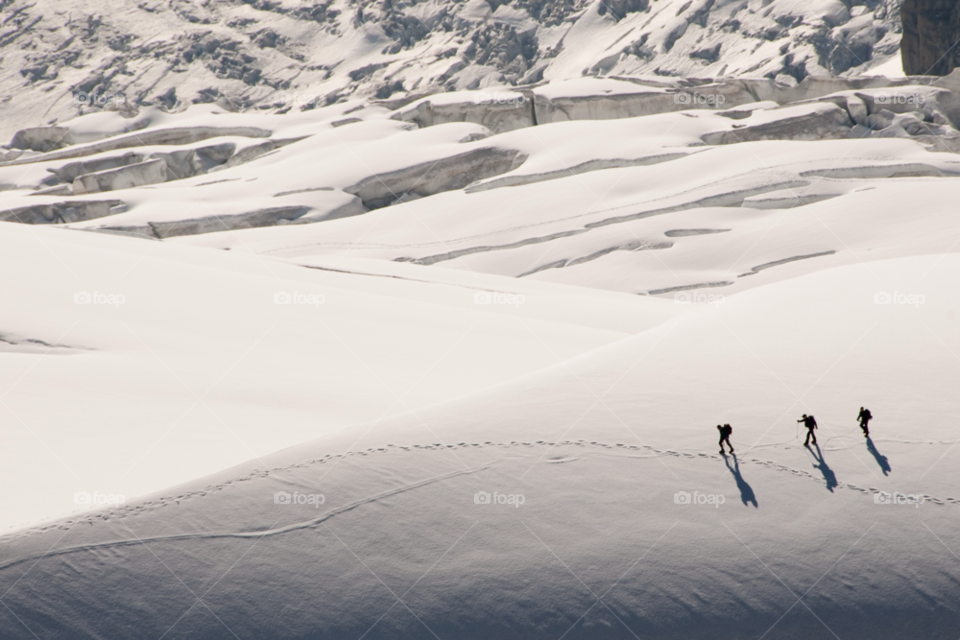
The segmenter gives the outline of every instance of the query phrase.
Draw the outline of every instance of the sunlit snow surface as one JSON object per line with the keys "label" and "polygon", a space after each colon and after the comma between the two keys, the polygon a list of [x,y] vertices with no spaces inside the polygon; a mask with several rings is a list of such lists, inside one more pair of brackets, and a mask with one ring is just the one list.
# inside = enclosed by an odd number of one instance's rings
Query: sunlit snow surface
{"label": "sunlit snow surface", "polygon": [[[4,310],[0,332],[0,415],[4,429],[0,625],[3,638],[761,638],[955,638],[960,622],[960,503],[956,417],[960,407],[960,221],[956,213],[960,166],[947,125],[937,135],[905,134],[911,110],[884,115],[891,137],[851,138],[853,105],[889,88],[868,87],[776,102],[757,102],[626,118],[558,120],[499,133],[472,121],[419,126],[396,111],[357,102],[292,114],[233,114],[202,104],[177,115],[145,109],[139,136],[178,127],[233,129],[200,141],[106,149],[130,123],[116,114],[95,114],[68,123],[78,141],[45,157],[27,153],[0,166],[2,211],[113,198],[106,215],[44,224],[0,223]],[[266,140],[277,145],[258,157],[182,179],[87,194],[31,195],[53,170],[93,155],[65,156],[99,143],[97,158],[233,143],[235,155]],[[588,79],[538,89],[550,105],[590,112],[619,86]],[[897,90],[950,109],[949,91],[905,83]],[[717,454],[717,423],[732,423],[736,457]],[[804,448],[799,417],[817,416],[819,447]],[[860,405],[874,413],[869,441],[856,425]],[[121,493],[126,503],[104,510],[102,502]]]}

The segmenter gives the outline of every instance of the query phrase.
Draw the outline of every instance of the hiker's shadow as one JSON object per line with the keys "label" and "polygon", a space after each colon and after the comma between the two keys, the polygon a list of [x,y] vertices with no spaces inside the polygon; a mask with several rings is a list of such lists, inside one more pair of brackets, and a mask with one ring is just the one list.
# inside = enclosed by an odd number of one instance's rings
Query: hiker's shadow
{"label": "hiker's shadow", "polygon": [[739,463],[736,455],[732,453],[731,456],[733,459],[733,466],[731,466],[730,459],[724,454],[724,460],[727,467],[734,477],[741,496],[741,500],[744,505],[752,504],[756,508],[759,506],[753,490],[749,484],[743,478],[739,469]]}
{"label": "hiker's shadow", "polygon": [[867,446],[868,450],[873,456],[885,475],[888,475],[891,470],[887,457],[879,453],[869,435],[867,438]]}
{"label": "hiker's shadow", "polygon": [[816,453],[811,447],[810,450],[816,460],[820,464],[813,465],[820,470],[826,482],[827,489],[832,492],[834,488],[838,486],[838,483],[834,472],[826,463],[818,444],[816,443],[812,446],[816,447]]}

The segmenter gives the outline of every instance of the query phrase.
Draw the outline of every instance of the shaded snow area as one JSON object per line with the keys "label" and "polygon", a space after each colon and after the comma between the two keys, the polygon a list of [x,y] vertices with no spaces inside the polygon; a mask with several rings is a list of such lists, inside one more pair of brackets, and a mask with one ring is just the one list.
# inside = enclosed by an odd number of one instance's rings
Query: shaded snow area
{"label": "shaded snow area", "polygon": [[[0,83],[37,82],[19,105],[7,100],[9,143],[0,149],[0,429],[0,639],[534,640],[955,639],[960,635],[960,265],[960,72],[943,78],[896,75],[895,3],[670,1],[386,3],[145,3],[115,6],[94,21],[42,0],[33,5],[0,2],[4,67],[37,57],[36,71]],[[82,80],[86,56],[101,56],[100,79],[144,99],[82,114],[37,105]],[[306,108],[252,108],[294,78],[334,97]],[[719,453],[717,426],[730,423],[735,453]],[[821,51],[833,38],[857,54],[857,61]],[[802,415],[815,415],[817,443],[806,446]],[[868,438],[857,423],[860,407],[871,409]],[[223,50],[249,67],[238,78]]]}

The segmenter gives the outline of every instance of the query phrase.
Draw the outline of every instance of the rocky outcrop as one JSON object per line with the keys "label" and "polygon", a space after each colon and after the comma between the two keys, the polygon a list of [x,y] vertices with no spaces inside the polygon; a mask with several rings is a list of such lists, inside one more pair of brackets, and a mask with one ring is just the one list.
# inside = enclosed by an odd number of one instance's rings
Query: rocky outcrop
{"label": "rocky outcrop", "polygon": [[788,108],[761,113],[735,125],[733,131],[711,133],[703,136],[704,143],[713,145],[765,140],[805,140],[842,139],[848,137],[853,124],[848,115],[847,111],[831,103],[823,103],[814,108]]}
{"label": "rocky outcrop", "polygon": [[214,167],[209,170],[211,172],[229,168],[251,161],[285,146],[299,141],[306,138],[302,136],[300,137],[281,139],[270,139],[260,143],[242,148],[240,151],[230,156],[222,165]]}
{"label": "rocky outcrop", "polygon": [[[378,0],[323,1],[306,3],[251,0],[240,2],[134,2],[118,14],[111,0],[89,0],[68,13],[59,10],[58,0],[2,1],[1,6],[17,6],[4,14],[0,54],[9,73],[0,78],[0,94],[17,98],[0,104],[0,124],[12,130],[41,122],[64,122],[89,111],[114,110],[127,114],[149,105],[177,110],[192,103],[217,103],[237,108],[307,110],[349,99],[413,98],[438,92],[521,86],[547,79],[580,75],[666,77],[787,76],[799,82],[808,75],[847,74],[872,67],[878,59],[895,54],[899,38],[899,0],[818,0],[814,2],[735,2],[711,0],[490,0],[446,2],[402,2]],[[350,61],[351,47],[368,38],[380,50]],[[165,24],[159,32],[149,25]]]}
{"label": "rocky outcrop", "polygon": [[270,131],[255,127],[226,127],[192,126],[190,127],[171,127],[160,129],[143,131],[116,136],[94,143],[69,147],[30,158],[21,158],[3,164],[12,165],[77,158],[115,150],[158,145],[187,145],[218,137],[230,136],[256,138],[266,138],[272,135]]}
{"label": "rocky outcrop", "polygon": [[[146,154],[142,152],[131,151],[118,155],[95,158],[71,162],[61,166],[48,169],[61,184],[73,184],[79,176],[98,175],[115,170],[155,160],[162,160],[166,167],[165,180],[177,180],[204,174],[222,165],[232,158],[236,147],[235,143],[220,143],[196,148]],[[79,194],[141,185],[130,185],[123,187],[109,186],[114,183],[112,178],[93,189],[93,183],[88,179],[88,187],[81,180],[81,191],[73,191]],[[123,171],[105,175],[119,176],[126,175]],[[155,180],[140,184],[154,184]]]}
{"label": "rocky outcrop", "polygon": [[167,222],[150,222],[141,226],[114,226],[102,227],[97,231],[110,231],[136,235],[140,235],[162,239],[180,236],[270,226],[296,221],[306,215],[311,209],[306,206],[295,205],[268,208],[231,215],[217,215]]}
{"label": "rocky outcrop", "polygon": [[562,178],[605,169],[652,165],[677,159],[683,157],[688,154],[680,152],[642,156],[637,158],[600,158],[588,161],[572,166],[547,172],[516,175],[510,174],[497,178],[472,184],[465,189],[465,193],[474,193],[503,187],[518,186]]}
{"label": "rocky outcrop", "polygon": [[957,67],[960,57],[958,53],[960,38],[960,4],[954,0],[904,0],[901,9],[901,17],[903,28],[901,47],[904,72],[908,75],[931,75],[944,76],[949,74]]}
{"label": "rocky outcrop", "polygon": [[0,212],[0,221],[27,224],[60,224],[78,222],[105,217],[113,213],[113,209],[121,207],[125,204],[121,200],[77,201],[34,205],[9,209]]}
{"label": "rocky outcrop", "polygon": [[536,125],[532,97],[518,92],[478,92],[459,100],[452,100],[447,96],[437,96],[419,101],[395,113],[391,118],[417,124],[420,128],[452,122],[469,122],[481,125],[489,129],[494,133],[500,133]]}
{"label": "rocky outcrop", "polygon": [[162,159],[167,166],[167,180],[177,180],[204,174],[223,165],[232,158],[236,147],[235,143],[222,143],[197,148],[165,152],[153,152],[147,159]]}
{"label": "rocky outcrop", "polygon": [[511,171],[522,164],[526,157],[518,151],[495,148],[480,148],[439,160],[422,163],[391,172],[373,175],[343,190],[359,197],[368,209],[377,209],[398,202],[406,201],[464,187],[473,182]]}
{"label": "rocky outcrop", "polygon": [[34,127],[21,130],[15,134],[9,146],[14,149],[29,150],[46,152],[64,147],[73,143],[69,128],[57,126],[46,126],[44,127]]}
{"label": "rocky outcrop", "polygon": [[163,182],[167,181],[167,165],[162,159],[157,159],[90,174],[78,176],[73,183],[73,190],[75,194],[94,193],[124,189]]}
{"label": "rocky outcrop", "polygon": [[129,152],[121,155],[71,162],[60,167],[47,169],[55,175],[60,183],[72,183],[78,176],[95,173],[126,166],[142,162],[145,158],[143,154],[135,152]]}
{"label": "rocky outcrop", "polygon": [[577,120],[615,119],[641,116],[692,109],[714,109],[735,106],[755,102],[757,98],[740,83],[735,81],[671,90],[638,87],[636,92],[592,95],[547,95],[535,92],[536,120],[538,124]]}

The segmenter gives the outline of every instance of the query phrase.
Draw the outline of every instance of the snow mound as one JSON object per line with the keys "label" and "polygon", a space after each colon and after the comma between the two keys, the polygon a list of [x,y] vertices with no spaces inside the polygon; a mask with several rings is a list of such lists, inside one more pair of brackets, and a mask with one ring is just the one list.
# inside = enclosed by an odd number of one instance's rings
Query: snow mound
{"label": "snow mound", "polygon": [[[745,634],[789,638],[832,634],[852,638],[951,637],[959,620],[954,550],[960,544],[956,466],[947,461],[956,443],[955,399],[959,258],[939,255],[831,269],[758,289],[487,392],[308,443],[130,504],[6,538],[0,572],[7,608],[0,615],[10,638],[39,636],[116,637],[131,633],[150,636],[224,638],[239,634],[276,637],[438,637],[741,638]],[[711,433],[717,420],[735,424],[736,455],[717,456]],[[802,447],[795,422],[801,411],[815,413],[820,423],[818,446]],[[865,440],[854,420],[860,403],[873,409],[872,437]]]}

